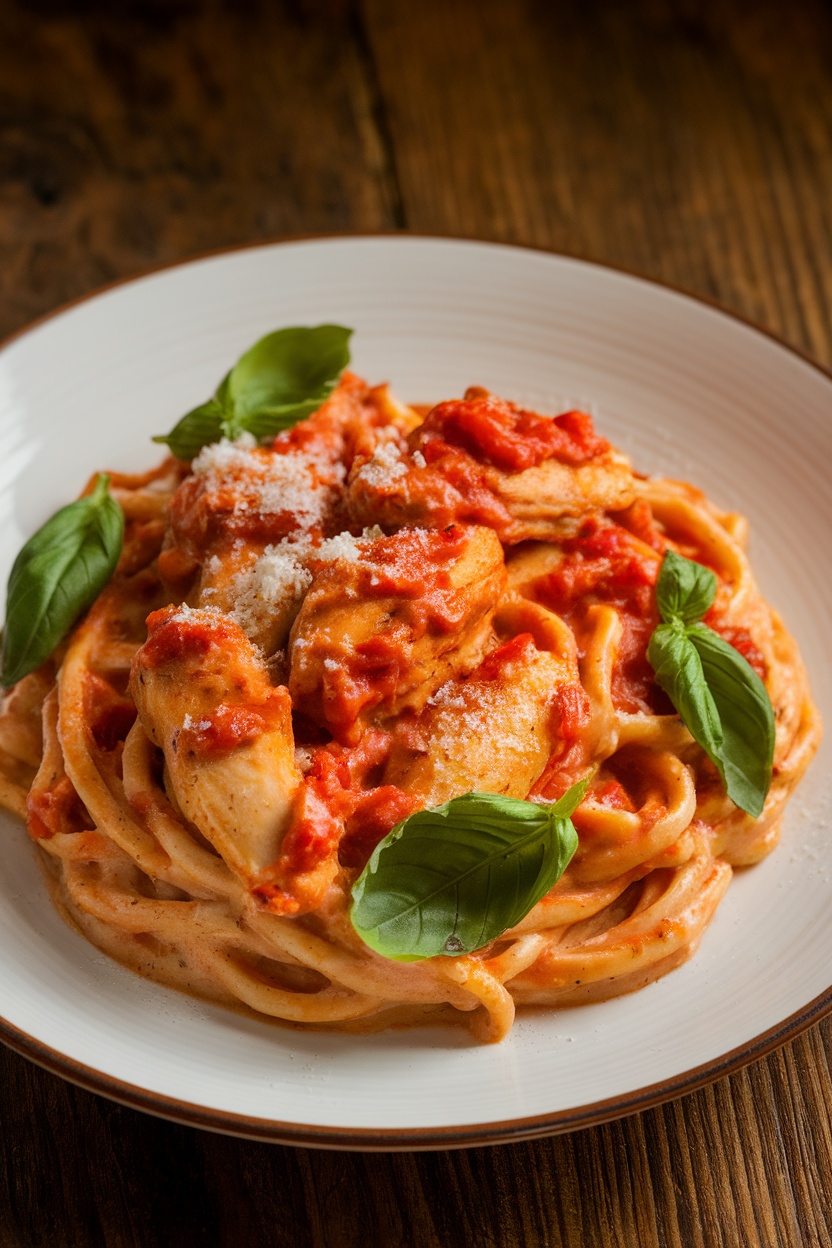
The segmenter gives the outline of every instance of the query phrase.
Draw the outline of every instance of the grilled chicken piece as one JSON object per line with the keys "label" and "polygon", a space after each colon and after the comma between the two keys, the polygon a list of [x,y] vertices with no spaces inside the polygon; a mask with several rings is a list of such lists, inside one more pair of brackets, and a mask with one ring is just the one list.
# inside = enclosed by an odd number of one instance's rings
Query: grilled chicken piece
{"label": "grilled chicken piece", "polygon": [[301,778],[294,762],[291,705],[287,689],[270,685],[264,663],[250,641],[234,622],[214,611],[169,607],[150,616],[148,640],[135,655],[129,687],[145,732],[164,752],[166,785],[172,800],[236,873],[251,883],[277,858]]}
{"label": "grilled chicken piece", "polygon": [[377,522],[387,529],[410,524],[441,528],[455,520],[486,524],[495,529],[504,544],[556,537],[576,518],[597,509],[623,509],[635,498],[635,483],[628,460],[594,432],[590,416],[572,411],[553,418],[531,413],[475,387],[462,399],[439,404],[409,436],[376,449],[372,459],[356,457],[347,483],[346,508],[355,523]]}
{"label": "grilled chicken piece", "polygon": [[336,529],[344,478],[355,456],[371,457],[377,442],[409,433],[420,420],[416,413],[395,401],[386,385],[372,388],[352,373],[344,373],[336,389],[317,412],[276,437],[270,445],[257,446],[249,434],[232,443],[224,439],[205,447],[192,461],[191,471],[174,494],[169,511],[169,528],[159,567],[171,595],[190,596],[198,572],[218,554],[224,559],[232,542],[261,552],[265,546],[296,535],[321,536]]}
{"label": "grilled chicken piece", "polygon": [[471,671],[483,656],[491,635],[490,621],[506,580],[501,544],[491,529],[454,525],[445,531],[408,530],[360,543],[361,557],[353,562],[338,559],[315,574],[291,633],[289,647],[290,671],[288,685],[295,706],[309,718],[328,729],[343,745],[355,744],[368,724],[378,725],[407,708],[420,710],[437,688],[453,676]]}
{"label": "grilled chicken piece", "polygon": [[558,720],[552,709],[557,689],[576,678],[576,668],[569,658],[537,649],[530,634],[525,632],[493,651],[468,678],[450,682],[440,689],[418,719],[398,723],[383,781],[416,796],[420,803],[432,807],[471,790],[500,793],[524,799],[544,769],[557,739]]}
{"label": "grilled chicken piece", "polygon": [[306,565],[314,549],[307,543],[286,540],[272,544],[226,540],[225,545],[217,544],[214,556],[203,564],[194,600],[194,606],[215,609],[232,617],[268,659],[285,645],[305,592],[312,579]]}
{"label": "grilled chicken piece", "polygon": [[569,521],[598,510],[620,510],[630,505],[635,497],[634,481],[628,461],[618,451],[611,451],[584,465],[572,467],[551,459],[516,474],[502,474],[494,483],[495,495],[511,515],[512,523],[504,533],[503,541],[513,544],[531,539],[544,540],[570,533],[574,527]]}

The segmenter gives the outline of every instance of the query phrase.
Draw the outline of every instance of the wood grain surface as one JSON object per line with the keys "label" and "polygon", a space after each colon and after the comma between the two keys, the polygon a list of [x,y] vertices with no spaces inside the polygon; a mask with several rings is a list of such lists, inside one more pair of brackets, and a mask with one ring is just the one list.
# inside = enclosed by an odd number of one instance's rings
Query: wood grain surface
{"label": "wood grain surface", "polygon": [[[832,356],[832,11],[819,0],[564,0],[0,0],[0,335],[108,281],[211,249],[296,233],[406,230],[519,242],[619,265],[717,300],[830,365]],[[832,1022],[827,1020],[762,1062],[697,1093],[606,1126],[533,1143],[455,1152],[389,1155],[328,1153],[238,1141],[155,1120],[72,1087],[5,1050],[0,1053],[0,1246],[166,1245],[547,1246],[829,1245],[832,1241]]]}

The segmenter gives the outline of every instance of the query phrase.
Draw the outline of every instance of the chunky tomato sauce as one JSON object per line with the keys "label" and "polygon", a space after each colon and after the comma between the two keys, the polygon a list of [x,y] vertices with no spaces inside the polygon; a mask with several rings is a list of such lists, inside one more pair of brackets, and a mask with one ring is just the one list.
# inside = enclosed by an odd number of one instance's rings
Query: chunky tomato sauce
{"label": "chunky tomato sauce", "polygon": [[594,800],[599,804],[613,810],[620,810],[635,814],[635,806],[628,792],[617,779],[610,778],[595,788],[592,795]]}
{"label": "chunky tomato sauce", "polygon": [[[346,571],[336,566],[324,570],[307,595],[294,644],[300,655],[290,687],[296,699],[303,698],[307,670],[314,674],[315,694],[310,711],[344,744],[354,744],[360,734],[358,718],[369,709],[393,701],[399,692],[413,683],[423,639],[434,638],[438,652],[452,645],[455,632],[491,604],[472,605],[470,589],[454,585],[454,568],[467,553],[473,531],[462,526],[450,526],[444,530],[404,530],[395,536],[362,543],[363,560]],[[368,635],[354,635],[349,629],[352,603],[380,605],[376,628]],[[306,620],[310,620],[311,639],[307,658]]]}
{"label": "chunky tomato sauce", "polygon": [[[238,625],[222,615],[167,607],[148,616],[148,638],[141,652],[141,666],[163,667],[175,672],[177,664],[182,666],[185,684],[182,705],[195,707],[193,714],[187,712],[174,740],[174,748],[207,757],[222,757],[286,722],[291,710],[289,694],[284,687],[264,685],[253,687],[244,661],[235,667],[234,658],[242,652],[243,659],[249,662],[250,648],[247,639]],[[229,694],[225,701],[212,705],[209,714],[200,710],[198,692],[203,681],[210,687],[216,680],[217,669],[222,670]],[[193,688],[196,701],[192,703],[187,697],[188,685]],[[137,667],[137,675],[141,682],[141,667]]]}
{"label": "chunky tomato sauce", "polygon": [[267,704],[259,708],[249,705],[231,705],[222,703],[212,709],[210,718],[201,719],[180,729],[177,745],[178,750],[184,749],[206,757],[220,757],[231,753],[234,749],[253,742],[273,726],[274,716],[268,715]]}
{"label": "chunky tomato sauce", "polygon": [[326,673],[324,694],[327,723],[336,735],[348,739],[355,735],[355,728],[362,713],[395,695],[409,667],[409,650],[414,630],[413,624],[407,618],[389,621],[389,631],[357,644],[351,653],[345,655],[343,665],[332,671]]}
{"label": "chunky tomato sauce", "polygon": [[421,449],[428,473],[413,473],[411,481],[412,505],[420,523],[426,523],[433,527],[440,527],[457,522],[480,524],[493,528],[499,535],[512,524],[512,516],[505,504],[495,495],[484,466],[465,449],[448,443],[438,436],[421,442]]}
{"label": "chunky tomato sauce", "polygon": [[415,799],[394,785],[373,785],[374,776],[379,774],[389,753],[390,735],[375,729],[366,733],[358,746],[349,749],[334,743],[315,750],[311,767],[305,778],[292,823],[284,839],[278,870],[283,877],[306,873],[337,850],[341,865],[362,868],[375,847],[391,829],[415,809]]}
{"label": "chunky tomato sauce", "polygon": [[587,764],[586,731],[591,719],[591,706],[587,694],[580,683],[567,683],[556,689],[552,703],[552,712],[558,745],[552,753],[543,772],[532,790],[532,795],[549,800],[557,800],[582,776]]}
{"label": "chunky tomato sauce", "polygon": [[627,608],[635,614],[644,617],[654,613],[655,586],[661,561],[659,554],[642,540],[621,525],[600,517],[593,517],[583,523],[576,536],[564,539],[560,544],[564,557],[556,568],[538,582],[541,599],[554,610],[567,617],[577,608],[589,602],[606,602]]}
{"label": "chunky tomato sauce", "polygon": [[104,751],[111,752],[125,739],[136,718],[136,706],[128,696],[119,694],[108,681],[92,672],[87,672],[84,681],[84,713],[97,746]]}
{"label": "chunky tomato sauce", "polygon": [[535,584],[535,594],[541,602],[564,617],[574,629],[580,646],[589,607],[593,604],[608,604],[615,607],[621,624],[621,634],[612,676],[612,695],[614,703],[619,709],[629,712],[644,710],[660,713],[673,710],[666,697],[655,684],[653,671],[646,658],[648,641],[659,620],[655,600],[655,588],[662,557],[657,548],[659,538],[640,508],[634,516],[639,535],[623,525],[602,517],[594,517],[584,522],[576,535],[560,542],[563,557],[556,567]]}
{"label": "chunky tomato sauce", "polygon": [[583,464],[609,449],[609,442],[595,434],[590,415],[576,411],[570,411],[554,418],[540,416],[486,392],[469,391],[464,399],[443,402],[431,410],[419,430],[419,443],[428,461],[427,447],[436,440],[461,447],[479,461],[491,464],[505,472],[518,472],[540,464],[551,458],[572,466]]}
{"label": "chunky tomato sauce", "polygon": [[413,599],[424,605],[425,614],[441,626],[452,629],[458,622],[448,591],[453,591],[450,573],[453,566],[463,555],[470,540],[470,535],[463,526],[449,526],[439,531],[404,530],[390,538],[382,537],[363,545],[365,561],[358,568],[358,592],[362,597],[375,598],[391,595]]}
{"label": "chunky tomato sauce", "polygon": [[182,660],[207,656],[213,646],[237,641],[240,634],[239,627],[224,617],[207,612],[197,613],[174,607],[165,607],[150,614],[147,619],[148,636],[142,651],[142,663],[149,667],[165,667]]}
{"label": "chunky tomato sauce", "polygon": [[[189,477],[175,494],[170,506],[170,522],[176,545],[164,553],[163,565],[173,558],[171,551],[176,550],[183,561],[190,559],[199,564],[204,553],[218,543],[225,543],[230,535],[244,542],[274,543],[296,532],[298,525],[296,512],[291,508],[264,507],[259,496],[259,478],[240,473],[237,477],[212,488],[199,476]],[[265,466],[278,455],[288,455],[288,450],[270,450],[258,448],[250,453]],[[323,536],[321,525],[309,524],[309,532]]]}
{"label": "chunky tomato sauce", "polygon": [[91,820],[69,777],[64,774],[47,789],[33,788],[27,798],[27,829],[32,839],[47,839],[59,833],[80,833],[90,828]]}

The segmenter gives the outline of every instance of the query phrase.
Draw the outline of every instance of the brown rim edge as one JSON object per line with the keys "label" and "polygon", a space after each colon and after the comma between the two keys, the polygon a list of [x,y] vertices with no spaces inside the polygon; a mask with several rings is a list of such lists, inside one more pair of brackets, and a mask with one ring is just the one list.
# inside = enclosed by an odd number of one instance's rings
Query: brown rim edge
{"label": "brown rim edge", "polygon": [[[264,1120],[225,1111],[203,1109],[178,1099],[152,1093],[107,1075],[56,1051],[0,1017],[0,1041],[30,1061],[82,1088],[152,1116],[211,1131],[257,1141],[312,1148],[351,1151],[419,1151],[468,1148],[519,1142],[594,1126],[653,1107],[732,1074],[793,1039],[832,1012],[832,985],[825,991],[784,1020],[739,1047],[682,1074],[627,1094],[561,1111],[513,1120],[443,1128],[406,1128],[402,1129],[319,1127]],[[394,230],[370,234],[302,234],[214,249],[143,270],[105,284],[49,311],[0,340],[0,352],[24,336],[83,303],[148,277],[227,255],[288,244],[389,239],[482,245],[572,261],[615,273],[691,300],[765,337],[831,382],[832,373],[802,350],[782,340],[773,331],[721,306],[716,300],[618,266],[575,254],[481,238],[420,234]]]}
{"label": "brown rim edge", "polygon": [[656,1106],[668,1100],[695,1091],[762,1058],[811,1027],[832,1011],[832,986],[802,1009],[747,1043],[680,1075],[637,1090],[633,1093],[561,1111],[519,1119],[463,1126],[407,1129],[319,1127],[264,1120],[225,1111],[202,1109],[188,1102],[149,1092],[71,1059],[0,1019],[0,1040],[28,1060],[86,1090],[104,1096],[130,1108],[182,1124],[260,1142],[345,1151],[420,1151],[457,1149],[520,1142],[591,1127]]}

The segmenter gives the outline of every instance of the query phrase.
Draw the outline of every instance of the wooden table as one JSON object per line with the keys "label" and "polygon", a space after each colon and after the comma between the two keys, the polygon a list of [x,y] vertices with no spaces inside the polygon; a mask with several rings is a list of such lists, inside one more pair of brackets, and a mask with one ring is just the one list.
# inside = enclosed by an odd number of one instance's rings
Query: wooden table
{"label": "wooden table", "polygon": [[[90,0],[0,0],[0,334],[108,281],[211,249],[298,233],[408,230],[525,243],[615,264],[709,297],[775,332],[828,366],[832,359],[832,12],[818,0],[634,0],[130,0],[113,6]],[[158,1121],[76,1089],[4,1049],[0,1184],[0,1248],[10,1245],[420,1245],[795,1245],[832,1243],[832,1020],[747,1069],[695,1094],[610,1125],[533,1143],[446,1153],[384,1155],[327,1153],[237,1141]]]}

